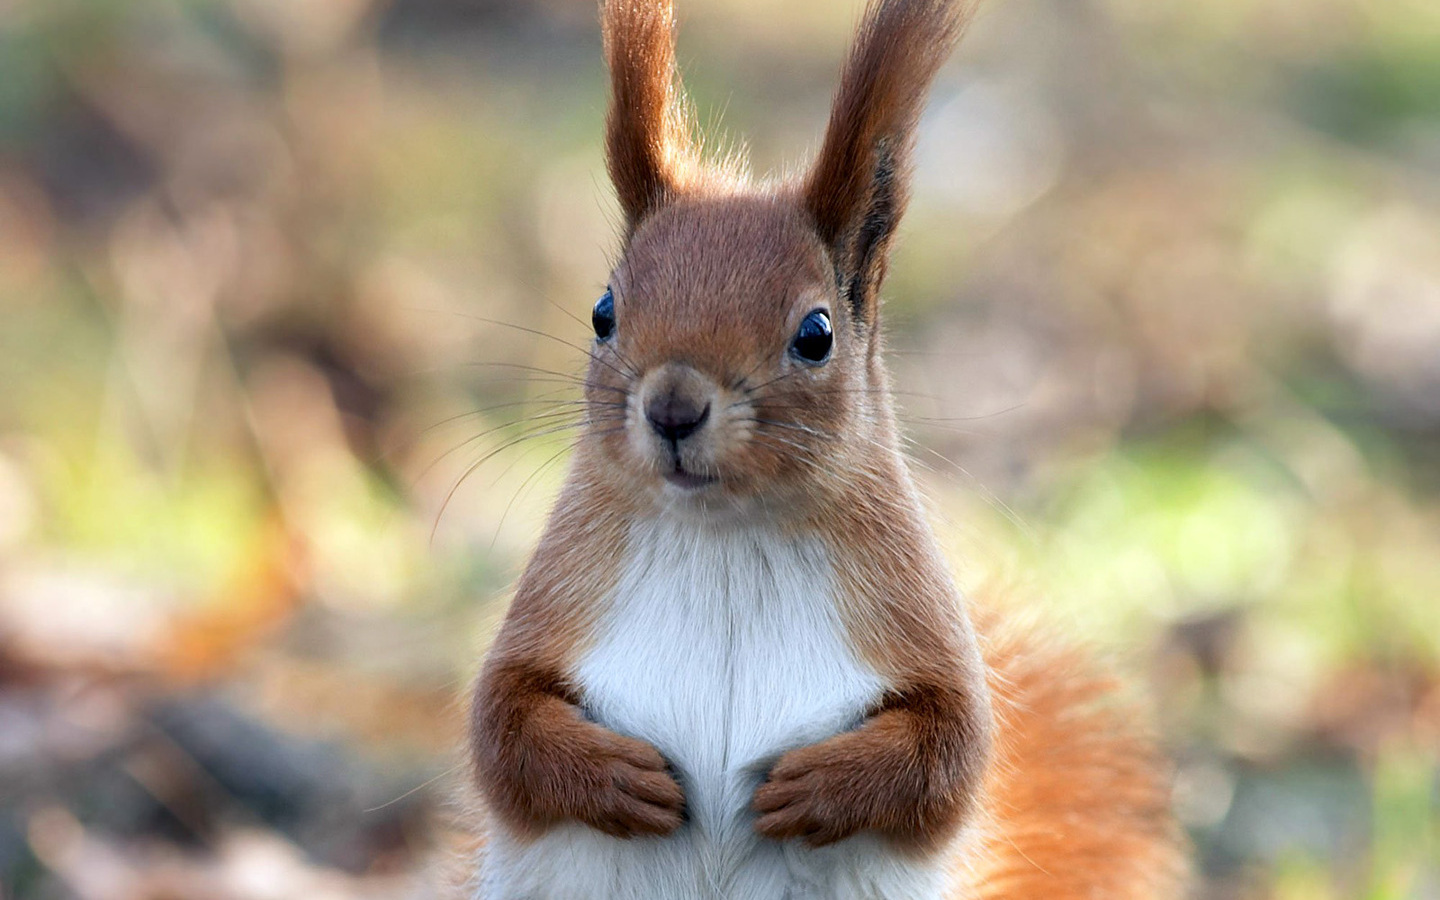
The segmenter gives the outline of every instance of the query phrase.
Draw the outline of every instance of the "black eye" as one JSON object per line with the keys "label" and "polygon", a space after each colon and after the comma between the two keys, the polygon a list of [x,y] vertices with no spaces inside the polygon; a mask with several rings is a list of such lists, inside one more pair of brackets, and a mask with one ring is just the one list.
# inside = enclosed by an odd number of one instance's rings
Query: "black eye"
{"label": "black eye", "polygon": [[829,315],[823,310],[814,310],[808,314],[802,322],[791,345],[791,352],[798,358],[808,363],[819,364],[827,360],[833,344],[833,335]]}
{"label": "black eye", "polygon": [[615,327],[615,315],[613,294],[608,288],[595,305],[592,312],[592,324],[597,337],[601,342],[607,339],[613,334]]}

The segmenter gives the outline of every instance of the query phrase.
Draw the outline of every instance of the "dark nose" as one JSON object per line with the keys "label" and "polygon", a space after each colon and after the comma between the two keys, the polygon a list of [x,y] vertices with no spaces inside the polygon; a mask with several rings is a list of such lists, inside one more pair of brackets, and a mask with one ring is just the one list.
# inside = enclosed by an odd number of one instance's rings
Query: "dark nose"
{"label": "dark nose", "polygon": [[698,399],[671,390],[659,392],[647,401],[645,409],[646,418],[654,431],[667,441],[677,444],[700,428],[708,418],[710,407],[708,402],[701,403]]}

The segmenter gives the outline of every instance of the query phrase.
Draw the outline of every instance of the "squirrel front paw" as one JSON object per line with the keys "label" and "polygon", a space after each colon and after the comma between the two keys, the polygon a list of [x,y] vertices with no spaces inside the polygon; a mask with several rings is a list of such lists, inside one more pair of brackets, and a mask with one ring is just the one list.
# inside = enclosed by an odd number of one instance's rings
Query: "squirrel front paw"
{"label": "squirrel front paw", "polygon": [[981,728],[969,728],[952,718],[929,718],[905,709],[891,709],[871,718],[863,727],[784,754],[754,795],[752,806],[758,816],[754,826],[761,835],[777,840],[800,839],[815,847],[837,842],[860,832],[874,832],[905,845],[932,849],[950,838],[973,807],[988,749],[988,736]]}
{"label": "squirrel front paw", "polygon": [[843,736],[820,744],[795,750],[783,755],[753,797],[752,808],[759,816],[753,825],[759,833],[774,840],[802,839],[809,845],[817,847],[837,842],[869,827],[866,814],[874,799],[866,795],[872,791],[860,759],[846,753]]}
{"label": "squirrel front paw", "polygon": [[599,735],[595,746],[585,762],[586,771],[577,779],[584,785],[575,817],[585,824],[614,837],[624,838],[670,834],[683,823],[685,802],[683,791],[669,772],[666,760],[654,747],[645,742],[597,729]]}

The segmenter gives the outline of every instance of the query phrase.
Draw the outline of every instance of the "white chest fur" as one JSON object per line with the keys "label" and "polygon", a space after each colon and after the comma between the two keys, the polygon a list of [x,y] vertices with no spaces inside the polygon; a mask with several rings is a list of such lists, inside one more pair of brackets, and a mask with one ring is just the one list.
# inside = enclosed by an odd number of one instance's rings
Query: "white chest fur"
{"label": "white chest fur", "polygon": [[527,845],[496,836],[483,869],[480,897],[488,900],[862,900],[938,898],[940,872],[891,855],[880,841],[862,836],[820,850],[759,838],[752,829],[751,797],[778,756],[856,726],[885,687],[881,679],[855,656],[840,621],[826,549],[817,541],[788,538],[765,526],[717,526],[669,518],[635,528],[623,572],[596,637],[574,672],[591,715],[605,727],[652,742],[671,762],[687,798],[688,822],[671,837],[619,841],[576,824],[560,828]]}

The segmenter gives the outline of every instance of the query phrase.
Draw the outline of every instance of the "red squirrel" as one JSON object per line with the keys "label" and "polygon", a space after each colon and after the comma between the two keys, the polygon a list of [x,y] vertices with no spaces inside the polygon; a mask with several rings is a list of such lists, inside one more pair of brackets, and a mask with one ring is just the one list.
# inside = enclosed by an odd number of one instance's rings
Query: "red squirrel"
{"label": "red squirrel", "polygon": [[587,419],[561,493],[480,674],[471,714],[472,769],[488,817],[474,888],[481,900],[815,900],[1167,898],[1181,896],[1181,865],[1164,764],[1114,682],[1075,653],[1008,624],[991,603],[961,597],[938,549],[901,449],[881,351],[880,290],[895,229],[906,206],[915,133],[929,83],[961,34],[971,7],[960,0],[870,0],[843,74],[817,160],[799,179],[752,183],[738,167],[702,160],[676,76],[672,0],[605,0],[601,14],[612,88],[605,139],[608,167],[625,218],[620,259],[591,315],[595,333],[585,385]]}

